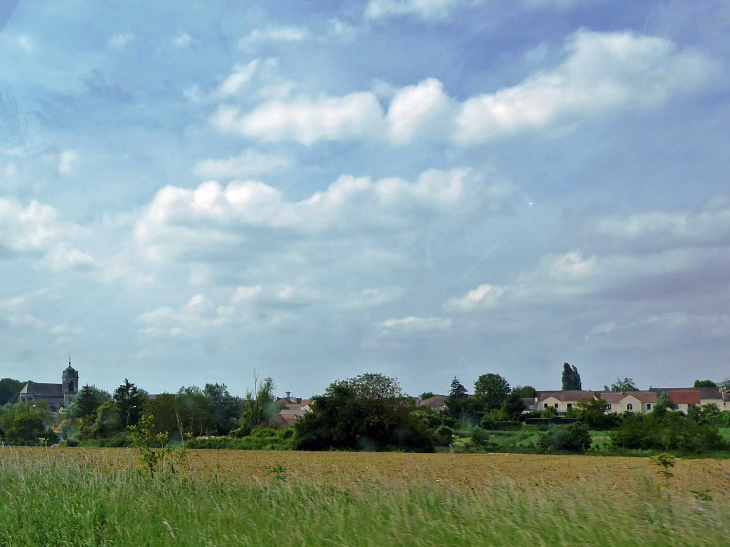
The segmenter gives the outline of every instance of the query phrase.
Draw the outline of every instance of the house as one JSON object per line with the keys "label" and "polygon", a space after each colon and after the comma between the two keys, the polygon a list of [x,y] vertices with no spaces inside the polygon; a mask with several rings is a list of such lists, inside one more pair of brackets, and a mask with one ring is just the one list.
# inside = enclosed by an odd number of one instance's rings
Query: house
{"label": "house", "polygon": [[287,408],[294,408],[299,406],[302,402],[302,398],[296,397],[291,397],[291,391],[286,391],[286,397],[281,398],[277,397],[274,402],[277,404],[283,404],[287,406]]}
{"label": "house", "polygon": [[572,390],[568,391],[552,391],[538,392],[536,398],[537,410],[542,411],[550,407],[554,408],[559,414],[563,414],[574,408],[579,400],[586,399],[596,399],[595,392],[588,390]]}
{"label": "house", "polygon": [[598,398],[605,400],[607,403],[607,412],[618,413],[629,412],[642,413],[646,413],[652,410],[658,399],[658,394],[653,392],[639,391],[624,391],[620,392],[601,392],[597,393]]}
{"label": "house", "polygon": [[424,407],[431,408],[436,411],[440,412],[446,410],[446,401],[447,397],[443,395],[435,395],[435,396],[422,400],[418,403],[419,407]]}
{"label": "house", "polygon": [[714,387],[684,388],[658,388],[650,387],[649,391],[660,393],[663,392],[667,392],[671,396],[672,393],[681,392],[698,392],[700,395],[700,403],[691,403],[700,405],[711,404],[715,404],[720,411],[726,410],[730,410],[730,397],[726,397],[723,392],[722,388]]}
{"label": "house", "polygon": [[297,421],[303,417],[307,412],[299,409],[282,409],[279,414],[274,417],[272,421],[273,421],[283,427],[287,427],[294,426]]}
{"label": "house", "polygon": [[536,397],[530,397],[528,398],[523,398],[521,399],[525,407],[522,413],[528,413],[537,411],[537,402]]}
{"label": "house", "polygon": [[676,410],[686,413],[690,405],[700,405],[702,401],[700,391],[669,391],[668,394],[670,401],[676,405]]}

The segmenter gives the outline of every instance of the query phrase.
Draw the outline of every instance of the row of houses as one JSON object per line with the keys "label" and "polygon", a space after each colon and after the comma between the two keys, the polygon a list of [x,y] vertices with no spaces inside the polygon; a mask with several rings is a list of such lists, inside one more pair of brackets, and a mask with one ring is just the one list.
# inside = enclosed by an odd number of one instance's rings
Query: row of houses
{"label": "row of houses", "polygon": [[[607,412],[612,413],[634,412],[639,413],[651,412],[662,392],[666,392],[679,411],[687,412],[690,405],[715,404],[720,411],[730,411],[730,391],[715,387],[697,388],[651,388],[645,391],[629,391],[615,392],[584,390],[562,391],[545,391],[537,392],[535,398],[523,398],[526,413],[545,410],[553,407],[559,415],[563,415],[577,406],[578,401],[588,399],[604,399],[607,403]],[[286,392],[286,396],[275,400],[276,404],[285,405],[275,419],[281,426],[291,426],[311,408],[312,399],[292,398],[290,392]],[[446,409],[447,395],[436,395],[427,399],[416,398],[418,406],[441,412]]]}
{"label": "row of houses", "polygon": [[[715,404],[720,411],[730,410],[730,391],[725,391],[721,388],[712,387],[702,388],[656,388],[652,387],[646,391],[633,391],[611,392],[586,390],[564,391],[547,391],[537,392],[535,398],[523,398],[526,413],[544,410],[548,408],[554,408],[560,416],[576,407],[578,401],[586,399],[604,399],[607,403],[607,412],[619,413],[628,412],[635,412],[646,413],[652,410],[662,392],[666,392],[673,403],[677,405],[677,409],[686,412],[690,405],[696,405]],[[437,395],[430,398],[418,401],[419,406],[431,408],[437,411],[443,411],[446,407],[447,395]]]}

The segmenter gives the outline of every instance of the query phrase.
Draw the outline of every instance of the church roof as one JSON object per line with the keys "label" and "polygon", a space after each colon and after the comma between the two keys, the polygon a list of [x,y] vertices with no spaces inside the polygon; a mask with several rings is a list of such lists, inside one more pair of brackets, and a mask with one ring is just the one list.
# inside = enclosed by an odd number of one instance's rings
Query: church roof
{"label": "church roof", "polygon": [[77,372],[69,363],[69,366],[63,371],[66,372],[75,373]]}
{"label": "church roof", "polygon": [[58,395],[62,395],[63,391],[62,384],[28,382],[21,390],[20,394],[35,394]]}

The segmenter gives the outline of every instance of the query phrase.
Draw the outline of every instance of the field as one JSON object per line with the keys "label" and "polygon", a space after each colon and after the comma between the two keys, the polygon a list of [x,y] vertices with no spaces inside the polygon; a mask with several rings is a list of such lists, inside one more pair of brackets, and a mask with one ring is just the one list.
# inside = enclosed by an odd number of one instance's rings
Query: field
{"label": "field", "polygon": [[668,489],[645,458],[476,454],[325,453],[188,450],[185,465],[174,473],[160,472],[152,476],[140,470],[133,453],[125,449],[5,449],[0,451],[0,479],[8,496],[0,508],[0,545],[272,545],[506,545],[627,545],[722,545],[730,512],[730,463],[726,460],[678,460]]}

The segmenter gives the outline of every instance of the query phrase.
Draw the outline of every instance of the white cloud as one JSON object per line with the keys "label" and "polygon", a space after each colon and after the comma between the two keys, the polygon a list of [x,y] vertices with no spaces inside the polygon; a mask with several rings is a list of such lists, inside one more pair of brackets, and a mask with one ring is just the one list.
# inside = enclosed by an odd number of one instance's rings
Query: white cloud
{"label": "white cloud", "polygon": [[232,72],[220,85],[217,90],[217,94],[224,97],[237,94],[251,79],[259,65],[259,59],[255,59],[244,65],[240,64],[235,64]]}
{"label": "white cloud", "polygon": [[673,95],[697,88],[705,82],[713,71],[713,65],[701,55],[679,50],[670,40],[643,36],[628,32],[603,33],[581,30],[568,38],[565,46],[566,60],[554,69],[533,75],[520,84],[489,94],[479,96],[466,100],[455,120],[457,126],[455,140],[461,144],[476,144],[525,132],[568,127],[594,117],[626,111],[646,110],[662,106]]}
{"label": "white cloud", "polygon": [[561,135],[589,119],[631,111],[642,111],[660,107],[674,96],[697,89],[704,84],[715,71],[715,65],[700,54],[680,50],[669,40],[638,35],[630,32],[601,33],[582,30],[570,36],[564,47],[564,61],[552,69],[536,72],[521,83],[492,93],[472,97],[460,103],[446,94],[440,81],[430,78],[395,91],[386,116],[374,91],[356,92],[340,97],[321,96],[316,98],[301,96],[291,100],[276,100],[265,102],[247,113],[233,105],[221,105],[211,121],[219,131],[240,134],[265,141],[293,140],[309,145],[322,140],[388,140],[395,144],[404,144],[422,137],[440,140],[462,146],[470,146],[527,133]]}
{"label": "white cloud", "polygon": [[414,334],[435,331],[442,331],[451,329],[452,321],[450,318],[428,317],[425,318],[411,316],[400,319],[391,319],[374,324],[376,328],[383,335]]}
{"label": "white cloud", "polygon": [[478,3],[473,0],[370,0],[365,9],[365,17],[372,20],[390,17],[412,15],[428,21],[441,20],[446,19],[453,9],[468,5]]}
{"label": "white cloud", "polygon": [[249,147],[241,155],[221,160],[205,160],[197,163],[194,168],[195,175],[204,179],[228,179],[254,177],[287,170],[293,163],[291,159],[283,156],[263,153]]}
{"label": "white cloud", "polygon": [[462,217],[487,204],[496,207],[512,194],[513,186],[504,182],[487,180],[483,175],[467,169],[454,169],[450,171],[424,171],[413,184],[397,177],[375,180],[365,177],[342,176],[325,190],[300,201],[287,201],[280,190],[256,181],[233,181],[225,187],[214,181],[204,183],[194,190],[168,186],[160,190],[138,223],[136,229],[136,240],[152,255],[187,249],[234,245],[243,239],[247,229],[264,228],[271,230],[293,230],[306,234],[326,234],[331,236],[341,232],[360,234],[375,230],[405,228],[430,217],[453,218]]}
{"label": "white cloud", "polygon": [[220,132],[239,133],[265,141],[295,140],[309,145],[321,140],[335,140],[367,137],[383,130],[383,111],[375,95],[370,92],[361,92],[339,97],[330,97],[324,96],[314,99],[302,96],[289,102],[279,101],[271,101],[259,106],[243,117],[238,107],[227,105],[221,105],[211,121]]}
{"label": "white cloud", "polygon": [[463,298],[452,298],[446,301],[443,308],[450,311],[471,311],[479,309],[488,309],[495,308],[507,289],[503,287],[485,284],[469,292]]}
{"label": "white cloud", "polygon": [[125,48],[134,38],[134,34],[130,33],[119,33],[114,35],[109,38],[109,46],[115,49],[121,50]]}
{"label": "white cloud", "polygon": [[32,41],[30,37],[26,35],[21,35],[18,39],[20,46],[28,53],[32,53],[34,48]]}
{"label": "white cloud", "polygon": [[173,44],[177,47],[182,49],[187,47],[191,44],[193,40],[191,36],[187,32],[183,32],[176,36],[173,40]]}
{"label": "white cloud", "polygon": [[247,39],[241,41],[239,45],[244,46],[248,43],[263,41],[271,41],[298,42],[304,40],[310,36],[308,29],[302,27],[290,26],[273,26],[263,30],[257,29],[252,31]]}
{"label": "white cloud", "polygon": [[327,33],[327,37],[345,42],[350,42],[354,40],[361,31],[356,27],[338,19],[331,19],[329,29]]}
{"label": "white cloud", "polygon": [[75,150],[65,150],[58,153],[43,155],[43,162],[55,169],[59,174],[64,175],[72,174],[80,162],[80,158],[78,152]]}
{"label": "white cloud", "polygon": [[401,287],[386,287],[384,288],[372,288],[349,294],[342,297],[335,303],[337,307],[345,309],[359,309],[380,306],[398,299],[406,292]]}
{"label": "white cloud", "polygon": [[730,246],[730,197],[726,194],[719,194],[707,201],[698,211],[657,211],[621,216],[616,215],[604,216],[590,221],[589,225],[594,233],[612,246],[629,247],[641,250],[659,250],[683,247],[714,246]]}

